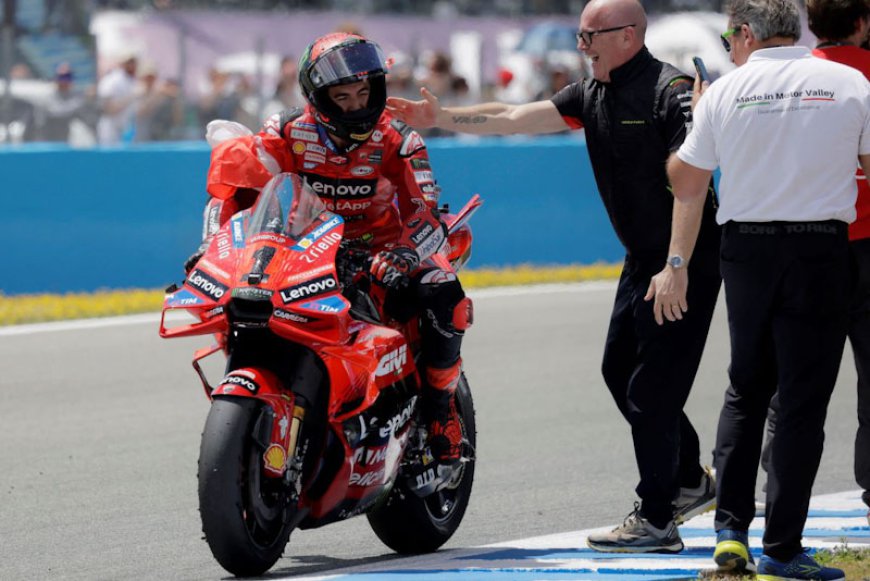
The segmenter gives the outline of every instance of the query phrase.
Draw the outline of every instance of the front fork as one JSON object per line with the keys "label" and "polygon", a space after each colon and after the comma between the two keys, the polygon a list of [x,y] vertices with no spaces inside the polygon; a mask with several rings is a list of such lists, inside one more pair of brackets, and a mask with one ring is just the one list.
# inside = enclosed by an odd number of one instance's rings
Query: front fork
{"label": "front fork", "polygon": [[262,451],[263,473],[267,478],[284,479],[294,493],[294,500],[298,500],[301,491],[302,469],[306,445],[300,442],[301,429],[306,413],[304,399],[284,388],[277,376],[269,370],[255,367],[244,367],[229,371],[214,389],[210,388],[203,377],[203,382],[212,397],[236,397],[256,399],[265,404],[254,426],[253,438]]}

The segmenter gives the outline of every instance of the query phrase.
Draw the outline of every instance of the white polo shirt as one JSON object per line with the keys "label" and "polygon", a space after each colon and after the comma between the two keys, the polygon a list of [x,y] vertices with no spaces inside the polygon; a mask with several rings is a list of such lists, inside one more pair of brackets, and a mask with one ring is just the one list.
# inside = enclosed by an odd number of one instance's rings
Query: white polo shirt
{"label": "white polo shirt", "polygon": [[851,222],[855,219],[856,182],[854,178],[858,155],[870,154],[870,84],[862,73],[845,65],[813,57],[809,49],[795,46],[764,49],[753,52],[746,63],[712,83],[695,108],[693,129],[676,154],[681,160],[698,168],[709,170],[721,168],[717,222],[816,221],[834,219]]}

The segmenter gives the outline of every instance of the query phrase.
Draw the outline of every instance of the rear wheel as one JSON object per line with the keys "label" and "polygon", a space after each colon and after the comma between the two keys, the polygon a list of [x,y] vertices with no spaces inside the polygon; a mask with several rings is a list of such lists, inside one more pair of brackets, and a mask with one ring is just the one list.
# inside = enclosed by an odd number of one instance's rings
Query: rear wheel
{"label": "rear wheel", "polygon": [[467,508],[471,493],[475,464],[476,434],[475,415],[471,393],[464,373],[460,379],[455,396],[457,409],[461,420],[463,436],[471,445],[471,459],[462,463],[447,486],[423,498],[417,496],[409,490],[401,474],[389,496],[366,515],[375,533],[390,548],[401,554],[415,554],[435,551],[447,541],[458,528]]}
{"label": "rear wheel", "polygon": [[226,570],[237,576],[259,575],[272,567],[282,554],[291,532],[290,527],[286,525],[287,495],[282,479],[269,478],[263,475],[263,449],[255,440],[253,432],[265,405],[260,401],[248,398],[218,398],[213,401],[202,436],[198,474],[200,511],[205,538],[215,558]]}

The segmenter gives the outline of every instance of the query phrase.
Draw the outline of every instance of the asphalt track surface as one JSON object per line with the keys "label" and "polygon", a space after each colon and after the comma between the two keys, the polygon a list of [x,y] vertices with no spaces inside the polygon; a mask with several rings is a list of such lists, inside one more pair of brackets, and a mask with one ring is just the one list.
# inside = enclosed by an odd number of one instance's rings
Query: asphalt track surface
{"label": "asphalt track surface", "polygon": [[[203,339],[160,340],[154,316],[127,318],[109,326],[68,324],[0,329],[0,579],[167,579],[203,580],[227,578],[201,538],[195,478],[200,434],[209,406],[189,362],[194,349],[205,344]],[[616,409],[599,374],[601,350],[616,286],[610,283],[474,292],[476,319],[464,345],[465,368],[476,400],[478,431],[478,463],[472,501],[461,527],[441,552],[446,556],[474,547],[609,525],[621,521],[632,505],[637,476],[628,427]],[[364,516],[318,529],[294,532],[283,558],[271,570],[275,577],[324,575],[340,567],[388,562],[396,557],[376,538]],[[856,400],[854,367],[848,346],[828,415],[826,448],[814,491],[815,495],[856,489],[852,471]],[[700,435],[705,463],[709,461],[724,390],[729,352],[724,308],[719,308],[687,411]]]}

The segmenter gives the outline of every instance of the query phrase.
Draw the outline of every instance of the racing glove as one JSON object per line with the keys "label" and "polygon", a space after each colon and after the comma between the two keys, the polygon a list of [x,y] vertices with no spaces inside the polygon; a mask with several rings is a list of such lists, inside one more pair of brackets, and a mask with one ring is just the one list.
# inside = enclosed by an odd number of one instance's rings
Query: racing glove
{"label": "racing glove", "polygon": [[200,259],[201,259],[208,247],[208,241],[206,241],[189,257],[187,259],[184,264],[184,268],[185,274],[189,274],[190,272],[195,266]]}
{"label": "racing glove", "polygon": [[391,249],[379,252],[373,260],[370,271],[373,279],[389,288],[396,289],[407,285],[410,275],[420,264],[419,256],[412,248],[400,246]]}

